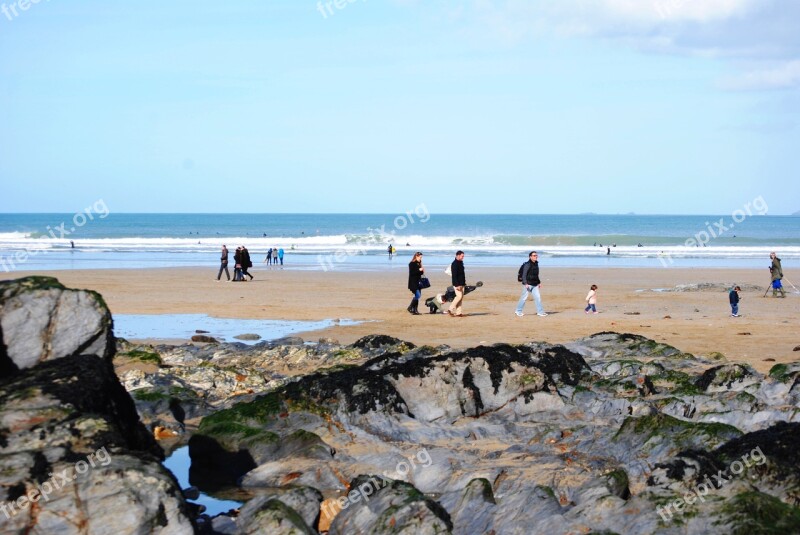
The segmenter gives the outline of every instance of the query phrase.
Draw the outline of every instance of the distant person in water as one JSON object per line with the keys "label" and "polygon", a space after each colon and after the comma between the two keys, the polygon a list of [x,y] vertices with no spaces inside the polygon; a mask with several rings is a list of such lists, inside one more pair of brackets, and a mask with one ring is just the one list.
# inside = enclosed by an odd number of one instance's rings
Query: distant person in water
{"label": "distant person in water", "polygon": [[740,300],[739,292],[742,289],[738,286],[736,286],[729,292],[729,300],[731,308],[731,317],[739,317],[738,310],[738,304]]}
{"label": "distant person in water", "polygon": [[611,248],[609,247],[607,247],[607,255],[610,255],[611,253]]}
{"label": "distant person in water", "polygon": [[388,252],[390,259],[393,255],[394,249],[391,244],[387,247],[387,252]]}
{"label": "distant person in water", "polygon": [[587,305],[585,309],[585,313],[589,314],[590,310],[594,314],[598,314],[596,309],[597,289],[598,289],[597,285],[591,285],[590,290],[586,298]]}
{"label": "distant person in water", "polygon": [[76,248],[75,247],[74,241],[71,240],[70,243],[72,249]]}
{"label": "distant person in water", "polygon": [[229,253],[227,248],[225,244],[222,245],[220,260],[220,266],[218,274],[216,280],[219,281],[224,270],[228,281],[231,279],[228,267],[228,263]]}
{"label": "distant person in water", "polygon": [[422,265],[422,258],[423,254],[420,252],[416,252],[409,263],[408,288],[414,296],[410,304],[407,308],[408,312],[414,315],[419,315],[418,308],[419,301],[421,298],[421,290],[419,286],[420,280],[424,273],[424,268]]}
{"label": "distant person in water", "polygon": [[[249,273],[247,270],[253,266],[249,252],[245,246],[242,246],[242,274],[248,276],[252,281],[255,277]],[[243,276],[241,280],[245,280]]]}

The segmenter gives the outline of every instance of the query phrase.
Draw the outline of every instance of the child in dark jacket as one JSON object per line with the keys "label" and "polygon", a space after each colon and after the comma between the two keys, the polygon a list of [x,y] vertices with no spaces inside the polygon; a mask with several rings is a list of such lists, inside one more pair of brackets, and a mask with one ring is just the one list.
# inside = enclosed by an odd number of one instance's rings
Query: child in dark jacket
{"label": "child in dark jacket", "polygon": [[739,317],[738,310],[738,304],[740,300],[739,294],[738,292],[742,289],[738,286],[736,286],[729,292],[729,300],[731,307],[731,317]]}

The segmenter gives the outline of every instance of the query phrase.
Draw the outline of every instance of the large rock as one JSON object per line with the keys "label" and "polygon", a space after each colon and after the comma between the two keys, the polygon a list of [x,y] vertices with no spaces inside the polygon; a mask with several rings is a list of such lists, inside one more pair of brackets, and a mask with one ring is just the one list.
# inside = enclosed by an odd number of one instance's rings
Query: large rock
{"label": "large rock", "polygon": [[[235,485],[265,496],[245,506],[247,525],[281,534],[328,527],[341,533],[451,532],[456,533],[644,533],[701,534],[723,530],[737,533],[763,524],[769,532],[794,533],[798,516],[797,427],[800,423],[800,363],[779,364],[766,377],[746,367],[726,363],[721,355],[697,356],[635,334],[600,333],[563,346],[532,342],[524,345],[500,344],[455,352],[446,347],[411,347],[396,339],[368,336],[357,347],[257,345],[251,349],[225,344],[212,348],[183,347],[158,352],[166,367],[125,380],[133,388],[154,388],[169,394],[176,384],[207,394],[205,411],[225,407],[204,417],[191,443],[193,470],[223,485]],[[697,489],[698,479],[728,467],[736,477],[703,502],[674,504]],[[318,488],[326,497],[318,527],[310,522],[317,498],[288,502],[295,486]],[[738,461],[758,447],[769,460],[737,476]],[[212,525],[230,534],[244,528],[244,523],[220,516]],[[393,481],[390,491],[369,488],[362,474],[382,474],[374,480]],[[234,391],[240,378],[252,394]],[[452,528],[437,511],[440,504],[448,514]]]}
{"label": "large rock", "polygon": [[[109,312],[97,294],[65,289],[55,279],[31,278],[2,283],[0,291],[0,322],[3,328],[2,358],[6,364],[0,383],[0,505],[0,533],[63,533],[186,534],[194,532],[187,508],[173,475],[160,465],[164,453],[138,419],[134,403],[116,377],[112,363],[114,345]],[[31,325],[39,326],[43,331],[36,331]]]}
{"label": "large rock", "polygon": [[387,480],[373,476],[360,476],[350,483],[351,492],[340,501],[341,510],[334,519],[329,530],[329,535],[384,535],[393,534],[436,535],[450,532],[453,526],[449,515],[441,505],[426,497],[410,484],[400,481]]}
{"label": "large rock", "polygon": [[100,295],[92,291],[67,289],[54,278],[46,277],[28,277],[19,280],[0,282],[0,333],[2,337],[2,348],[0,352],[0,374],[5,375],[15,370],[30,368],[41,362],[58,359],[73,354],[93,355],[106,358],[112,354],[114,348],[111,316]]}

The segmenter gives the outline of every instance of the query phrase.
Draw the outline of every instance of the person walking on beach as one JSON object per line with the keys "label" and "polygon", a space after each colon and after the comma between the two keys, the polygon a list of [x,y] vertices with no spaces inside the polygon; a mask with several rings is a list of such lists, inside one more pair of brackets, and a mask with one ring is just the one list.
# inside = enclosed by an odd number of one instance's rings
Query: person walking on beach
{"label": "person walking on beach", "polygon": [[223,243],[221,251],[220,264],[220,268],[216,280],[219,281],[224,270],[228,281],[231,279],[228,267],[228,263],[229,253],[227,247]]}
{"label": "person walking on beach", "polygon": [[243,275],[242,280],[245,280],[244,275],[248,276],[252,281],[255,277],[247,271],[253,266],[251,259],[249,252],[245,246],[242,246],[242,259],[241,266],[242,266],[241,270]]}
{"label": "person walking on beach", "polygon": [[419,301],[421,298],[421,290],[419,286],[420,280],[424,272],[424,268],[422,265],[422,258],[423,254],[420,252],[416,252],[409,263],[408,288],[414,296],[410,304],[407,309],[410,314],[419,315],[418,308]]}
{"label": "person walking on beach", "polygon": [[739,292],[742,289],[738,286],[736,286],[729,292],[729,300],[731,308],[731,317],[739,317],[738,310],[738,304],[740,300]]}
{"label": "person walking on beach", "polygon": [[455,258],[450,267],[451,272],[452,284],[456,295],[451,304],[448,310],[448,315],[455,317],[463,317],[462,306],[464,295],[464,291],[466,284],[465,274],[463,262],[464,252],[460,250],[456,253]]}
{"label": "person walking on beach", "polygon": [[589,314],[590,310],[594,314],[598,314],[596,309],[597,285],[591,285],[590,290],[586,298],[587,306],[585,309],[585,313]]}
{"label": "person walking on beach", "polygon": [[777,292],[781,292],[781,297],[785,298],[785,293],[781,281],[783,277],[781,262],[780,258],[777,257],[775,252],[769,254],[772,261],[770,268],[769,267],[772,277],[772,283],[773,297],[777,297]]}
{"label": "person walking on beach", "polygon": [[284,251],[284,250],[285,249],[281,248],[279,249],[278,250],[278,256],[280,263],[281,267],[283,265]]}
{"label": "person walking on beach", "polygon": [[243,281],[242,268],[242,247],[240,246],[236,248],[234,255],[234,260],[235,264],[233,282]]}
{"label": "person walking on beach", "polygon": [[523,286],[523,290],[515,312],[518,317],[524,316],[523,309],[529,294],[532,295],[536,305],[538,316],[547,316],[542,303],[540,292],[540,288],[541,282],[539,278],[538,252],[532,250],[529,254],[529,259],[522,267],[521,282]]}

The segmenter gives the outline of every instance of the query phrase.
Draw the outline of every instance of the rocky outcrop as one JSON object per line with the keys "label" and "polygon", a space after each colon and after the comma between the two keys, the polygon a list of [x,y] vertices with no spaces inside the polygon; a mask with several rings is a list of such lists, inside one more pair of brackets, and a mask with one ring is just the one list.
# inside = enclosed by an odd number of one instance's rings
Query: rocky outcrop
{"label": "rocky outcrop", "polygon": [[0,354],[0,375],[7,376],[15,371],[32,367],[39,363],[75,354],[93,355],[107,359],[113,349],[113,341],[111,316],[101,297],[95,292],[71,290],[66,289],[55,279],[47,277],[29,277],[16,281],[0,283],[0,330],[3,336],[3,348]]}
{"label": "rocky outcrop", "polygon": [[5,363],[0,385],[0,533],[106,533],[111,525],[115,533],[147,533],[180,534],[194,532],[186,505],[173,476],[160,465],[164,453],[138,419],[134,403],[116,377],[111,361],[114,351],[110,315],[102,300],[96,293],[66,289],[52,278],[35,277],[0,283],[0,324],[2,328],[1,358]]}
{"label": "rocky outcrop", "polygon": [[[428,347],[410,348],[401,341],[375,336],[356,347],[325,347],[320,362],[339,354],[340,362],[314,373],[284,378],[282,386],[204,417],[192,441],[206,442],[192,453],[193,465],[257,493],[271,488],[312,487],[332,497],[322,503],[322,518],[330,524],[330,533],[475,532],[520,533],[540,532],[705,533],[718,524],[736,530],[761,518],[762,506],[786,516],[775,525],[792,530],[797,498],[792,452],[799,402],[795,388],[800,365],[781,365],[767,378],[747,367],[726,363],[722,356],[698,357],[636,335],[601,333],[564,346],[536,343],[517,346],[502,344],[459,351]],[[729,483],[713,489],[714,499],[687,501],[699,478],[717,475],[724,467]],[[244,455],[252,464],[225,462],[210,467],[208,458]],[[274,504],[269,513],[289,522],[286,510]],[[759,444],[764,455],[761,465],[749,457]],[[241,519],[230,518],[232,532],[246,529]],[[741,476],[736,461],[753,465]],[[733,511],[728,505],[735,502],[745,509]]]}

